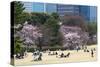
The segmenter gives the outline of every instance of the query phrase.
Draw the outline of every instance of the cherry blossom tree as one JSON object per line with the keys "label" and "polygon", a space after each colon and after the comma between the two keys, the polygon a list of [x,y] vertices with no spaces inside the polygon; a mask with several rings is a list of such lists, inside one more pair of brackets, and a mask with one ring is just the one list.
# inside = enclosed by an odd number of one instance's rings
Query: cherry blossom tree
{"label": "cherry blossom tree", "polygon": [[[20,38],[24,41],[22,42],[26,45],[24,46],[27,46],[27,48],[30,46],[34,45],[38,45],[36,44],[40,41],[38,40],[41,36],[42,38],[42,33],[39,31],[42,31],[38,28],[40,27],[34,26],[32,25],[27,23],[26,21],[23,26],[22,30],[21,30],[17,32],[17,35],[21,37]],[[40,44],[39,43],[39,45],[40,45]]]}
{"label": "cherry blossom tree", "polygon": [[88,33],[83,31],[82,30],[80,27],[72,27],[74,26],[70,27],[72,26],[67,26],[63,25],[62,27],[61,25],[60,32],[61,32],[63,36],[63,41],[62,39],[63,43],[63,47],[65,47],[69,49],[77,49],[75,48],[79,47],[82,48],[80,47],[85,46],[88,40]]}

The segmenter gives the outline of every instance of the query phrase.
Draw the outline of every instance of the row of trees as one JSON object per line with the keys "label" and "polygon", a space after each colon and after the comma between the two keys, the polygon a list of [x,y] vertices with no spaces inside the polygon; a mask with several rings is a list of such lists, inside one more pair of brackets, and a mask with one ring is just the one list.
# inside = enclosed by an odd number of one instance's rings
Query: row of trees
{"label": "row of trees", "polygon": [[[24,12],[25,7],[24,9],[22,2],[21,4],[21,2],[16,2],[15,0],[14,5],[14,24],[20,24],[18,23],[22,24],[26,21],[30,22],[32,24],[37,25],[35,24],[39,25],[43,24],[48,20],[46,19],[51,19],[49,18],[53,19],[50,17],[51,16],[45,13],[33,13],[35,12],[31,13],[28,13]],[[96,22],[92,22],[86,23],[85,22],[82,18],[83,17],[77,16],[66,16],[63,18],[63,22],[65,22],[62,24],[71,25],[69,26],[75,25],[73,26],[77,25],[81,27],[83,29],[89,32],[91,34],[89,35],[96,34],[97,30],[97,23]],[[52,13],[52,17],[54,17],[54,19],[59,20],[59,15],[56,13]]]}
{"label": "row of trees", "polygon": [[[59,31],[60,26],[59,23],[60,19],[58,14],[56,13],[49,14],[45,13],[35,13],[37,12],[28,13],[24,12],[24,9],[26,8],[24,8],[22,3],[20,2],[14,2],[14,24],[15,26],[19,24],[21,24],[22,27],[20,28],[23,28],[23,26],[26,20],[27,21],[29,22],[27,23],[33,25],[38,26],[41,31],[42,35],[43,34],[42,38],[43,36],[42,40],[43,39],[42,41],[40,39],[38,40],[42,42],[38,44],[39,47],[40,45],[40,49],[42,44],[45,45],[55,46],[56,45],[61,45],[60,38],[61,40],[61,37]],[[81,18],[83,17],[77,16],[66,16],[60,21],[62,21],[64,25],[73,26],[77,26],[81,27],[83,31],[85,31],[89,32],[90,35],[98,33],[97,32],[97,25],[94,21],[94,23],[85,23],[85,21]],[[21,51],[21,44],[23,44],[23,42],[20,42],[20,38],[15,37],[14,40],[15,38],[15,45],[14,43],[15,53],[17,53]],[[22,30],[21,29],[17,30],[17,29],[14,30],[18,31]]]}
{"label": "row of trees", "polygon": [[[36,45],[41,48],[42,46],[40,45],[48,45],[52,46],[60,44],[59,43],[58,39],[59,41],[59,30],[58,32],[60,25],[59,27],[58,21],[59,23],[59,15],[56,13],[49,14],[43,13],[35,13],[37,12],[28,13],[24,12],[24,9],[26,8],[24,8],[22,3],[20,2],[14,2],[14,25],[17,26],[20,24],[22,26],[19,30],[19,28],[13,30],[17,31],[13,34],[15,34],[21,30],[23,28],[25,21],[28,21],[28,24],[30,24],[34,26],[38,26],[39,29],[43,31],[40,32],[43,34],[42,38],[38,38],[38,42],[40,42]],[[15,51],[14,52],[15,54],[21,52],[21,45],[23,45],[23,43],[20,38],[21,37],[16,37],[13,39],[15,39],[14,43],[14,47]],[[48,42],[45,42],[46,41]]]}
{"label": "row of trees", "polygon": [[85,20],[80,16],[65,16],[62,18],[63,24],[64,25],[73,26],[77,26],[81,28],[82,28],[83,31],[89,32],[90,37],[92,35],[98,34],[97,33],[97,22],[85,22]]}

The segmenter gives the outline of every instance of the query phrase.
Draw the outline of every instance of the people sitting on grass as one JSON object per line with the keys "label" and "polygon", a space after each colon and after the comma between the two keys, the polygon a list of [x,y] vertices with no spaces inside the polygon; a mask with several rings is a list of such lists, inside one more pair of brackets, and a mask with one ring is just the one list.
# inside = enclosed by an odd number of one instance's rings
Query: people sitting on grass
{"label": "people sitting on grass", "polygon": [[20,59],[20,54],[18,52],[15,57],[18,59]]}
{"label": "people sitting on grass", "polygon": [[62,57],[60,58],[64,57],[64,53],[61,53],[60,57]]}
{"label": "people sitting on grass", "polygon": [[15,58],[20,59],[24,59],[24,52],[21,52],[16,54]]}
{"label": "people sitting on grass", "polygon": [[87,48],[86,46],[84,49],[84,52],[90,52]]}
{"label": "people sitting on grass", "polygon": [[58,53],[53,51],[52,53],[51,51],[47,54],[50,55],[58,55]]}
{"label": "people sitting on grass", "polygon": [[38,51],[33,52],[33,59],[34,61],[38,61],[42,60],[42,53],[41,52],[37,50]]}
{"label": "people sitting on grass", "polygon": [[61,58],[65,58],[70,56],[70,52],[69,51],[67,55],[64,55],[64,53],[61,53],[61,55],[55,56]]}
{"label": "people sitting on grass", "polygon": [[86,51],[89,52],[89,50]]}
{"label": "people sitting on grass", "polygon": [[20,59],[24,59],[24,52],[21,52],[20,55]]}

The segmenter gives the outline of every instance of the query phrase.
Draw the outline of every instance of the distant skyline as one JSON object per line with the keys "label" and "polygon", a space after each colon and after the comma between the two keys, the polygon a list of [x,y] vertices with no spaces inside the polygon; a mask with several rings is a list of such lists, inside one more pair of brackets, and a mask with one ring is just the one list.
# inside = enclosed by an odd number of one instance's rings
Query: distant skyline
{"label": "distant skyline", "polygon": [[81,16],[87,21],[92,22],[96,22],[97,20],[97,7],[96,6],[92,6],[78,5],[69,5],[65,4],[67,5],[63,4],[57,4],[47,3],[33,2],[21,2],[24,4],[25,10],[23,11],[31,13],[29,12],[42,12],[52,14],[50,13],[56,12],[61,16],[63,16],[67,14],[68,15],[75,15],[73,16],[77,15]]}

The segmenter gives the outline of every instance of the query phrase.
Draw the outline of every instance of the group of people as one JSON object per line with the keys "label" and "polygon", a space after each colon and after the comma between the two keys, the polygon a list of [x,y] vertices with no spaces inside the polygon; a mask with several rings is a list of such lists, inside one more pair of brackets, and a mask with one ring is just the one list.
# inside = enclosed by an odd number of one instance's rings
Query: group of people
{"label": "group of people", "polygon": [[39,51],[37,50],[33,52],[33,59],[34,61],[38,61],[42,60],[42,53]]}
{"label": "group of people", "polygon": [[27,51],[23,51],[21,52],[16,54],[14,57],[18,59],[24,59],[24,57],[27,57]]}
{"label": "group of people", "polygon": [[49,51],[48,54],[49,55],[56,55],[57,59],[58,57],[61,58],[65,58],[70,56],[70,52],[67,52],[69,53],[65,55],[63,52],[61,54],[57,54],[59,53],[52,51],[54,52]]}
{"label": "group of people", "polygon": [[94,53],[95,49],[96,48],[89,50],[88,49],[84,49],[84,53],[85,52],[91,53],[91,57],[94,57]]}
{"label": "group of people", "polygon": [[58,55],[58,53],[56,52],[52,52],[52,54],[49,50],[48,55]]}
{"label": "group of people", "polygon": [[[48,52],[48,56],[52,56],[53,55],[57,57],[55,58],[66,58],[70,57],[71,53],[69,52],[66,54],[62,53],[64,52],[59,53],[56,51],[48,51],[47,54]],[[42,52],[38,51],[40,50],[35,50],[32,55],[33,56],[33,60],[36,61],[41,61],[42,59],[42,55],[43,57]],[[22,59],[28,56],[27,52],[25,52],[27,51],[16,54],[16,56],[15,57],[19,59]],[[89,51],[86,47],[84,50],[84,52],[87,52],[91,54],[91,57],[94,57],[94,52],[97,50],[95,48],[90,50]],[[81,49],[77,49],[77,53],[79,50]]]}
{"label": "group of people", "polygon": [[67,55],[64,55],[64,53],[60,53],[62,54],[58,56],[61,58],[65,58],[70,56],[70,52],[69,51]]}

